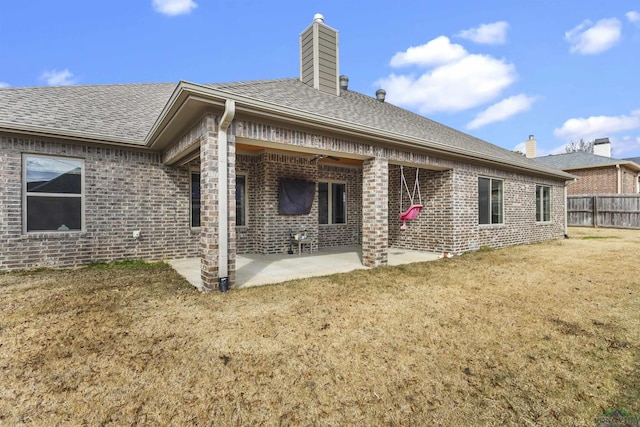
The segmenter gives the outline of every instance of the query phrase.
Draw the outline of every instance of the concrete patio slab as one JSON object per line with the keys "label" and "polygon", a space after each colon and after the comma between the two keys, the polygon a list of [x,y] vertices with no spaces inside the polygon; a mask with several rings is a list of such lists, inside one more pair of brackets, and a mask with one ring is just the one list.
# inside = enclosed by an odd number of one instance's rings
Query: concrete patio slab
{"label": "concrete patio slab", "polygon": [[[343,246],[341,247],[325,248],[313,253],[266,255],[250,254],[238,255],[236,259],[236,283],[235,288],[239,288],[278,283],[290,280],[348,272],[360,269],[367,269],[362,265],[361,246]],[[172,267],[198,289],[203,289],[200,274],[200,257],[167,261]],[[417,262],[432,261],[438,259],[439,254],[391,248],[389,251],[388,264],[392,266]]]}

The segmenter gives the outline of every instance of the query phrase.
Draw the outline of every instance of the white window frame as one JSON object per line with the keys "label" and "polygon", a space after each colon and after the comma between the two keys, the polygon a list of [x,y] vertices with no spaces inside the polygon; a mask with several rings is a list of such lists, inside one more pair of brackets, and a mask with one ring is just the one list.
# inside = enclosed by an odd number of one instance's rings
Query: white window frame
{"label": "white window frame", "polygon": [[[541,223],[550,223],[552,216],[552,206],[553,204],[551,194],[551,186],[547,185],[540,184],[536,184],[536,222]],[[541,202],[540,211],[539,211],[538,200],[538,189],[542,190],[547,189],[549,193],[549,208],[548,210],[549,214],[549,218],[545,220],[544,217],[545,210],[544,199],[544,193],[541,194],[540,201]],[[541,220],[538,216],[538,211],[542,216]]]}
{"label": "white window frame", "polygon": [[[318,182],[318,198],[319,196],[319,184],[323,183],[328,185],[327,195],[328,199],[327,204],[327,223],[325,224],[319,222],[319,217],[318,218],[318,222],[320,226],[340,226],[348,224],[348,186],[346,181],[333,180],[329,180],[319,179]],[[337,184],[344,185],[345,191],[344,216],[344,223],[333,223],[332,219],[333,215],[333,194],[332,184]],[[319,202],[318,204],[318,210],[319,211]],[[318,216],[321,213],[318,212]]]}
{"label": "white window frame", "polygon": [[[506,221],[505,214],[505,202],[506,184],[504,179],[484,176],[479,176],[477,186],[478,184],[478,225],[483,227],[492,226],[500,226],[504,225]],[[480,179],[485,179],[489,180],[490,185],[489,186],[490,191],[489,194],[489,223],[480,223],[479,213],[480,205],[479,199],[480,195],[479,190],[479,185]],[[502,184],[501,193],[501,210],[500,214],[501,222],[493,222],[493,206],[491,190],[493,186],[493,181],[500,181]]]}
{"label": "white window frame", "polygon": [[[46,155],[38,154],[22,153],[22,226],[23,234],[34,234],[53,233],[58,234],[79,233],[86,232],[86,215],[85,174],[85,159],[68,156]],[[81,194],[29,192],[27,190],[27,158],[35,158],[78,161],[81,165]],[[28,215],[27,197],[57,197],[80,198],[81,202],[81,230],[40,230],[28,231],[27,227]]]}

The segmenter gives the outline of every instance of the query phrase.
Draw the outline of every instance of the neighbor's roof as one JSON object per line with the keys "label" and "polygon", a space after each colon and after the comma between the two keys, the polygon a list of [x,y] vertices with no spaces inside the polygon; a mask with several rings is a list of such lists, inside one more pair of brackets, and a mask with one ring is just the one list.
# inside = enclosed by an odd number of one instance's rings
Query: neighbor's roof
{"label": "neighbor's roof", "polygon": [[547,166],[561,170],[572,170],[599,167],[614,167],[617,165],[624,165],[640,172],[640,165],[630,160],[623,160],[582,152],[573,152],[534,158],[538,161]]}
{"label": "neighbor's roof", "polygon": [[[179,85],[170,83],[13,88],[0,89],[0,130],[30,131],[47,130],[62,136],[83,137],[110,142],[125,143],[142,145],[148,143],[149,133]],[[238,97],[237,105],[256,102],[284,109],[295,114],[305,114],[341,122],[345,128],[361,126],[381,133],[418,140],[420,146],[442,151],[447,150],[528,170],[565,178],[570,176],[520,155],[388,103],[379,102],[375,98],[348,90],[337,96],[325,93],[306,85],[296,78],[199,85],[217,96]]]}
{"label": "neighbor's roof", "polygon": [[631,161],[640,165],[640,157],[634,157],[632,158],[627,158],[623,160]]}

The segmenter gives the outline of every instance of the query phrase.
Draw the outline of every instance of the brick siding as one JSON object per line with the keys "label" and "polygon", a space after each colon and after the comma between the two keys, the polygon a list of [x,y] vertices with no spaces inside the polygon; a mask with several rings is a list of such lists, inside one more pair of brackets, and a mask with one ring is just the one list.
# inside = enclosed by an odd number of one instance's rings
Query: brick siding
{"label": "brick siding", "polygon": [[[190,177],[188,167],[171,168],[162,164],[161,155],[149,152],[17,137],[1,135],[0,143],[0,271],[41,267],[66,267],[82,265],[92,262],[131,259],[157,260],[197,256],[199,233],[190,229],[189,216]],[[62,156],[84,159],[85,175],[85,218],[86,230],[81,232],[43,232],[22,234],[22,154]],[[132,237],[133,230],[141,230],[141,238],[137,240]]]}
{"label": "brick siding", "polygon": [[568,187],[568,195],[595,194],[633,194],[638,192],[637,181],[637,173],[621,165],[622,179],[620,193],[618,190],[618,169],[614,166],[599,168],[593,168],[578,170],[569,170],[570,173],[579,177],[579,179]]}
{"label": "brick siding", "polygon": [[[247,175],[247,201],[248,217],[246,226],[236,227],[237,239],[237,254],[250,253],[269,254],[286,253],[289,248],[289,231],[295,234],[306,230],[311,243],[309,249],[316,251],[320,248],[334,246],[359,244],[360,240],[362,177],[360,169],[325,165],[319,162],[311,162],[311,156],[303,156],[294,153],[290,154],[265,152],[254,155],[238,154],[237,173]],[[325,181],[343,182],[347,184],[347,223],[336,225],[319,225],[318,220],[318,191],[317,182]],[[301,215],[279,215],[278,210],[278,187],[280,179],[292,179],[316,182],[315,198],[309,214]]]}
{"label": "brick siding", "polygon": [[[313,243],[312,249],[345,244],[362,244],[364,265],[385,265],[388,247],[459,253],[476,250],[483,246],[500,247],[562,237],[564,230],[564,211],[563,182],[457,162],[436,156],[374,146],[361,141],[346,140],[320,133],[284,128],[242,119],[233,122],[229,130],[229,276],[233,284],[235,267],[235,247],[238,253],[282,253],[287,252],[289,231],[298,232],[306,229]],[[1,136],[0,179],[3,190],[0,194],[0,270],[47,266],[66,267],[95,261],[137,258],[152,260],[202,256],[202,269],[207,283],[216,284],[218,251],[217,228],[217,117],[207,114],[177,141],[179,146],[161,154],[136,150]],[[84,158],[86,180],[85,211],[86,231],[74,233],[22,233],[22,153],[46,154]],[[318,225],[317,195],[309,215],[282,216],[278,214],[278,183],[281,178],[345,182],[347,186],[347,225]],[[420,183],[425,207],[417,220],[408,223],[410,229],[400,232],[399,212],[406,206],[400,207],[400,164],[422,164]],[[504,179],[504,225],[478,225],[478,176]],[[201,165],[203,218],[201,229],[190,229],[190,167]],[[298,148],[326,150],[339,155],[369,156],[361,168],[311,162],[308,154],[295,153]],[[552,189],[552,222],[539,224],[535,220],[535,184],[549,185]],[[247,225],[235,227],[235,174],[247,176]],[[264,151],[258,154],[235,154],[236,139],[246,144],[255,141],[282,144],[290,153]],[[177,167],[166,166],[163,161],[175,161],[195,145],[202,144],[200,161]],[[404,166],[408,184],[412,187],[415,168]],[[142,239],[132,239],[132,230],[142,230]]]}

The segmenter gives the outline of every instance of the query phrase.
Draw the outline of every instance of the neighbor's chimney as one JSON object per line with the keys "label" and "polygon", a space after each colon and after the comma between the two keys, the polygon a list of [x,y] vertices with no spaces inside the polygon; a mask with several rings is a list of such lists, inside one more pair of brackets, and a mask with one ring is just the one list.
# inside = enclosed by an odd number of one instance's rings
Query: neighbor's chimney
{"label": "neighbor's chimney", "polygon": [[611,157],[611,144],[609,138],[599,138],[594,140],[593,145],[593,154],[602,156],[607,157]]}
{"label": "neighbor's chimney", "polygon": [[537,156],[536,149],[537,142],[534,137],[534,135],[529,135],[529,137],[525,145],[525,156],[528,158],[534,158]]}
{"label": "neighbor's chimney", "polygon": [[376,99],[381,102],[385,102],[386,92],[384,89],[378,89],[375,94],[376,94]]}
{"label": "neighbor's chimney", "polygon": [[324,24],[324,17],[320,14],[315,14],[311,25],[300,34],[300,80],[304,83],[318,90],[335,95],[340,95],[339,77],[338,48],[338,31]]}

